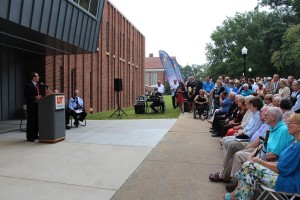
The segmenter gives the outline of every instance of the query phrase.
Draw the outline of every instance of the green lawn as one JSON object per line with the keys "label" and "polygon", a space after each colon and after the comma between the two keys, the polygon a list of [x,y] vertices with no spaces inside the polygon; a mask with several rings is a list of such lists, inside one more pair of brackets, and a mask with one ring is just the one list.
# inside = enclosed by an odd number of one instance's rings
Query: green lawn
{"label": "green lawn", "polygon": [[[111,119],[109,120],[116,119],[167,119],[178,118],[179,114],[180,116],[180,111],[178,108],[174,109],[172,105],[172,102],[171,95],[165,95],[164,97],[166,105],[166,109],[167,108],[164,113],[159,113],[139,114],[135,114],[134,107],[132,106],[127,108],[123,108],[121,109],[129,116],[123,115],[120,117],[116,115],[114,115],[110,118],[109,118],[114,111],[103,112],[94,114],[89,114],[87,117],[87,119],[96,120],[106,120]],[[152,111],[150,107],[149,109]]]}

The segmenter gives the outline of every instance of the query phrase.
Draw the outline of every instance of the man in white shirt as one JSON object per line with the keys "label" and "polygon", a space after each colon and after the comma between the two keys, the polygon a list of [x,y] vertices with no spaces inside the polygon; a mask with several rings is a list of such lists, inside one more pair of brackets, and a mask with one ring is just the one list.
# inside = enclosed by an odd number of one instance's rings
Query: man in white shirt
{"label": "man in white shirt", "polygon": [[176,91],[179,85],[176,79],[174,79],[174,83],[171,85],[171,89],[172,103],[174,109],[177,109],[175,108],[179,105],[176,103]]}
{"label": "man in white shirt", "polygon": [[[82,121],[84,120],[87,114],[84,109],[84,105],[83,101],[79,96],[78,98],[79,91],[77,90],[75,90],[74,95],[74,97],[70,98],[68,107],[70,111],[70,114],[73,118],[75,122],[74,123],[74,124],[77,128],[79,124],[79,120]],[[79,118],[77,117],[78,115],[79,117]]]}
{"label": "man in white shirt", "polygon": [[160,80],[159,79],[156,86],[155,86],[158,90],[158,92],[161,92],[159,93],[164,94],[165,92],[165,88],[163,84],[162,85]]}

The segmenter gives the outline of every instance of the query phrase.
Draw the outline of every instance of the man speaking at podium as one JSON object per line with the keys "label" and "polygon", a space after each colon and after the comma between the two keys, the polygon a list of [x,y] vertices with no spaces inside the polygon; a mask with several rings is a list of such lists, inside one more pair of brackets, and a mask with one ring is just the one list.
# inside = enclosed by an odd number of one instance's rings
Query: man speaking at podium
{"label": "man speaking at podium", "polygon": [[38,105],[37,101],[42,97],[40,93],[40,84],[38,83],[39,79],[39,75],[35,72],[31,72],[30,75],[31,80],[25,85],[24,94],[25,99],[26,97],[27,111],[27,116],[28,114],[27,120],[27,124],[26,133],[27,141],[32,142],[36,141],[35,140],[35,139],[39,139],[38,132],[39,132],[38,123]]}
{"label": "man speaking at podium", "polygon": [[[70,98],[69,103],[69,105],[70,113],[73,118],[75,122],[74,123],[75,126],[78,127],[79,121],[79,120],[82,121],[84,120],[87,114],[84,109],[84,105],[83,100],[79,97],[78,96],[78,90],[75,90],[74,93],[74,97]],[[79,119],[78,117],[79,115]]]}

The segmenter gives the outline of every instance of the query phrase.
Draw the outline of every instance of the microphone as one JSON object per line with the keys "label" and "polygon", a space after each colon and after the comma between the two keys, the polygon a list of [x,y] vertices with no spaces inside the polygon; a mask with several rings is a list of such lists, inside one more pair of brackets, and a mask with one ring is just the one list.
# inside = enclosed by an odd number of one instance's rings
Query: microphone
{"label": "microphone", "polygon": [[39,82],[39,84],[40,86],[45,88],[48,89],[48,86],[42,82]]}

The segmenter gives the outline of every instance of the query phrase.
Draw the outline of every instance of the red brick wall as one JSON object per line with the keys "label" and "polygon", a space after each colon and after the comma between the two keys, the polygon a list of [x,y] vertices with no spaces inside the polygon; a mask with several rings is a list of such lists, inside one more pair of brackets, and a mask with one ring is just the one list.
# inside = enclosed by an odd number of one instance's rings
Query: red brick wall
{"label": "red brick wall", "polygon": [[[116,93],[114,90],[114,78],[122,78],[123,86],[123,90],[120,94],[121,100],[121,107],[128,107],[134,104],[136,96],[144,94],[144,73],[145,37],[112,5],[106,0],[104,7],[101,28],[99,36],[98,51],[94,53],[86,54],[66,55],[46,56],[45,61],[45,82],[52,90],[57,89],[61,92],[60,83],[64,81],[63,90],[68,100],[71,96],[71,70],[75,68],[76,74],[76,89],[78,89],[81,97],[84,99],[85,107],[88,113],[92,107],[93,113],[117,109],[116,100]],[[61,67],[63,67],[64,80],[61,80]],[[107,49],[107,39],[109,46]],[[107,32],[107,24],[109,29]]]}

